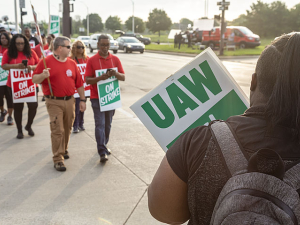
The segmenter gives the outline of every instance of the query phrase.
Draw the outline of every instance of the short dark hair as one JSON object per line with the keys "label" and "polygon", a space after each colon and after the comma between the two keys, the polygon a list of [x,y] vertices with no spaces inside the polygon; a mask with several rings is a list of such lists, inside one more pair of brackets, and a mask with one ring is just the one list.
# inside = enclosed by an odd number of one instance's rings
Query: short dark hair
{"label": "short dark hair", "polygon": [[1,40],[1,36],[4,35],[8,41],[8,46],[9,46],[11,39],[9,35],[5,32],[4,33],[0,33],[0,45],[2,45]]}
{"label": "short dark hair", "polygon": [[102,39],[106,39],[110,40],[108,36],[104,34],[101,34],[98,38],[98,42],[102,41],[100,40]]}
{"label": "short dark hair", "polygon": [[64,45],[64,41],[68,41],[71,42],[69,38],[64,36],[60,36],[55,38],[53,43],[54,47],[54,50],[58,49],[58,47]]}

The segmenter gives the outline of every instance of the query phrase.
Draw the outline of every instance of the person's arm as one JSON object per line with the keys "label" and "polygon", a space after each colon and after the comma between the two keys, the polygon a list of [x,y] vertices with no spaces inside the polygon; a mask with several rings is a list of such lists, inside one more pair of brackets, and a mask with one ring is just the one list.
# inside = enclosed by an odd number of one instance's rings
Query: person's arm
{"label": "person's arm", "polygon": [[86,83],[91,85],[95,84],[99,81],[108,79],[110,76],[109,77],[107,73],[105,73],[98,77],[91,77],[87,76],[85,77],[86,81]]}
{"label": "person's arm", "polygon": [[152,216],[158,220],[165,223],[172,224],[181,224],[187,221],[190,217],[188,205],[188,196],[187,198],[188,189],[187,184],[178,177],[174,172],[170,166],[165,155],[148,189],[148,204],[149,210]]}
{"label": "person's arm", "polygon": [[15,64],[7,64],[9,63],[5,64],[0,67],[3,67],[1,68],[5,70],[16,69],[25,69],[26,68],[23,63]]}
{"label": "person's arm", "polygon": [[[77,87],[77,91],[80,97],[80,103],[79,108],[80,106],[80,111],[83,112],[86,110],[86,102],[85,102],[86,100],[85,95],[85,91],[83,86],[82,86],[78,88]],[[81,101],[82,100],[84,101]]]}
{"label": "person's arm", "polygon": [[50,76],[49,70],[51,69],[49,67],[48,69],[44,69],[42,73],[40,74],[34,74],[32,78],[32,82],[38,84],[42,83],[44,80]]}
{"label": "person's arm", "polygon": [[29,65],[27,66],[28,70],[29,74],[30,72],[35,70],[37,66],[38,65]]}

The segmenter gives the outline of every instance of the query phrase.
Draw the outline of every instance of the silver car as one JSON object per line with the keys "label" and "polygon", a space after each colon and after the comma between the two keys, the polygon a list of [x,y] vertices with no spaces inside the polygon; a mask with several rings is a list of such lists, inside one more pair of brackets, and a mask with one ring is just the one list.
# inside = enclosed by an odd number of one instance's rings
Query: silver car
{"label": "silver car", "polygon": [[[102,35],[100,32],[99,34],[95,34],[91,35],[90,39],[89,40],[89,44],[90,54],[91,52],[92,54],[93,50],[98,50],[97,44],[99,36]],[[110,41],[110,46],[109,50],[111,50],[116,54],[119,48],[118,42],[114,40],[112,36],[109,34],[104,34],[108,36]]]}
{"label": "silver car", "polygon": [[77,40],[81,40],[85,45],[87,48],[89,45],[90,36],[79,36],[78,35]]}
{"label": "silver car", "polygon": [[124,36],[117,38],[117,40],[119,44],[119,49],[120,49],[127,53],[129,52],[138,51],[141,53],[144,53],[145,47],[146,46],[137,39],[138,38],[132,37],[122,37]]}

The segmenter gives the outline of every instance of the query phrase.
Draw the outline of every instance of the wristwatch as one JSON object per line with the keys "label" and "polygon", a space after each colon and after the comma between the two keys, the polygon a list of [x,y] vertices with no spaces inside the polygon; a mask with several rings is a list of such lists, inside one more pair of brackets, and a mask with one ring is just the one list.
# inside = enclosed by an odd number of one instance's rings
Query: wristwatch
{"label": "wristwatch", "polygon": [[85,99],[80,99],[80,101],[84,102],[88,101]]}

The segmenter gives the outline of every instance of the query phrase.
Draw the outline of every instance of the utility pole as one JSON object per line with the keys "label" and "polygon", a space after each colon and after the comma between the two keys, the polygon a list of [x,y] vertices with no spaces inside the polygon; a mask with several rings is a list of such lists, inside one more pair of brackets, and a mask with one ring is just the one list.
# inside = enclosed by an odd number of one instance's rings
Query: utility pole
{"label": "utility pole", "polygon": [[19,34],[19,30],[18,27],[19,29],[18,24],[17,7],[17,0],[14,0],[15,10],[15,29]]}
{"label": "utility pole", "polygon": [[220,48],[219,55],[221,56],[223,55],[224,41],[225,31],[226,27],[225,26],[225,10],[228,10],[228,6],[230,5],[230,2],[225,2],[225,0],[222,0],[222,2],[217,2],[217,5],[220,5],[219,9],[222,10],[222,14],[221,27],[221,33]]}
{"label": "utility pole", "polygon": [[135,32],[134,29],[135,31],[134,27],[135,29],[134,22],[134,1],[132,0],[133,10],[132,23],[132,30],[133,34]]}
{"label": "utility pole", "polygon": [[70,7],[69,0],[63,0],[63,36],[69,37],[70,38],[71,31],[70,14]]}
{"label": "utility pole", "polygon": [[27,15],[27,13],[25,10],[23,13],[22,9],[25,8],[25,0],[19,0],[20,13],[21,21],[21,29],[23,33],[23,16],[26,15]]}

